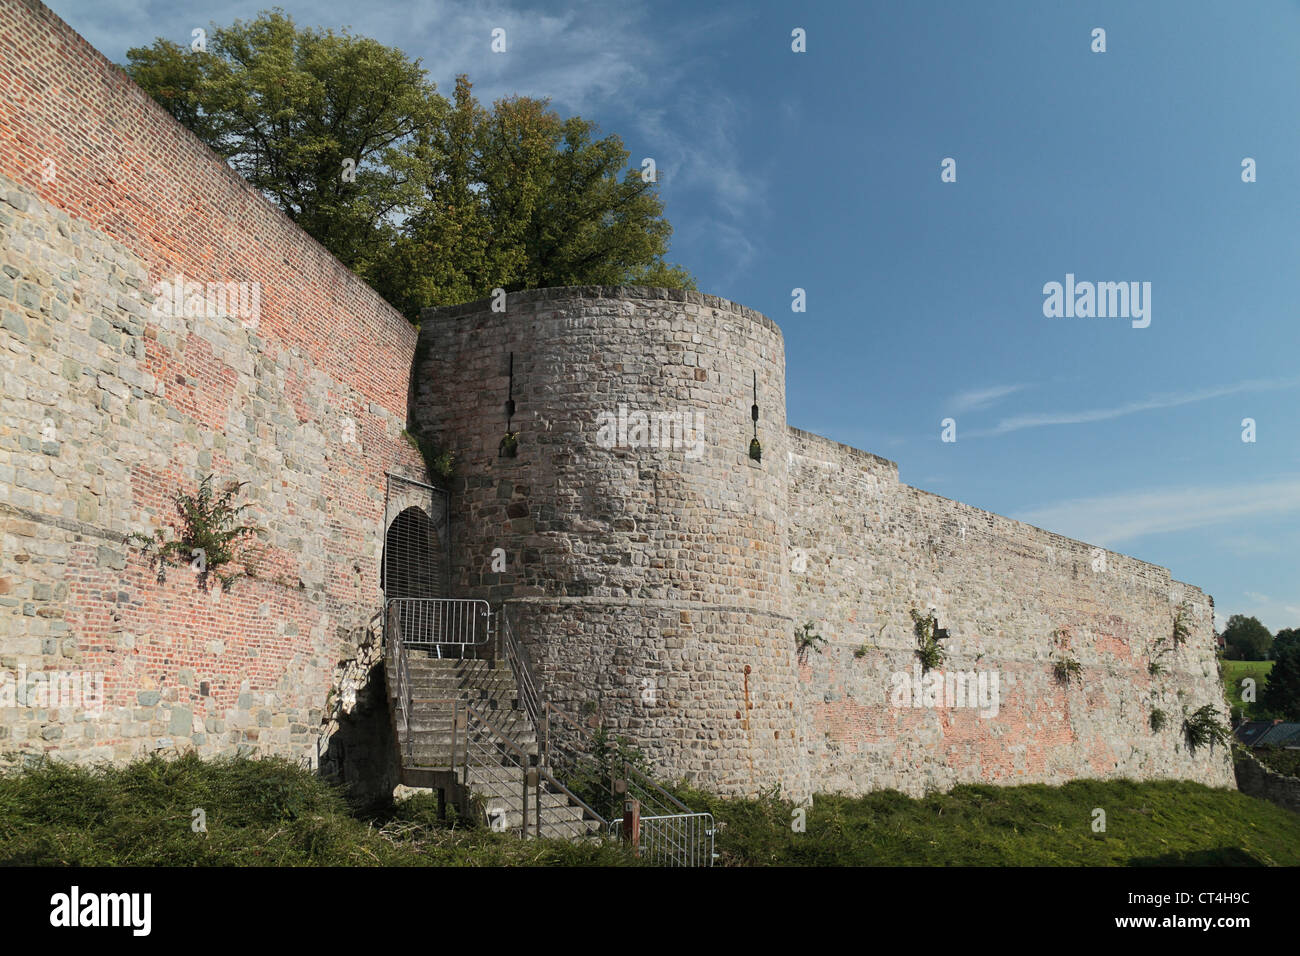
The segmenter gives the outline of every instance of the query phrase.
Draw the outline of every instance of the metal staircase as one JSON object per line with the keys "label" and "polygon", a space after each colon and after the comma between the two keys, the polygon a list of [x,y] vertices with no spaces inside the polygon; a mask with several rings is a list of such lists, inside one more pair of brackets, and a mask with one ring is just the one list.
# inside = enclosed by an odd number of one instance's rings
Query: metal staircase
{"label": "metal staircase", "polygon": [[640,806],[638,851],[648,860],[665,865],[712,866],[714,830],[712,815],[695,813],[630,765],[613,765],[587,728],[544,698],[524,647],[515,638],[504,609],[493,612],[485,601],[398,598],[387,601],[384,613],[385,662],[392,721],[403,785],[436,789],[464,813],[479,816],[495,829],[512,832],[523,838],[546,837],[572,839],[621,838],[623,822],[620,809],[629,797]]}

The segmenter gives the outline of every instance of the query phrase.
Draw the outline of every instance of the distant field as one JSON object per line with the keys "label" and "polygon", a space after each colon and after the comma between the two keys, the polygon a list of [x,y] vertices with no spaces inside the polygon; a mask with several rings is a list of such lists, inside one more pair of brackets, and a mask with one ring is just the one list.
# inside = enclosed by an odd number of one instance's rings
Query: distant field
{"label": "distant field", "polygon": [[[1268,715],[1259,707],[1258,696],[1262,691],[1265,679],[1273,665],[1273,661],[1244,661],[1222,660],[1222,669],[1225,691],[1229,705],[1235,707],[1240,707],[1246,719],[1265,719]],[[1242,681],[1246,677],[1254,678],[1256,685],[1255,689],[1257,700],[1253,704],[1241,701]]]}

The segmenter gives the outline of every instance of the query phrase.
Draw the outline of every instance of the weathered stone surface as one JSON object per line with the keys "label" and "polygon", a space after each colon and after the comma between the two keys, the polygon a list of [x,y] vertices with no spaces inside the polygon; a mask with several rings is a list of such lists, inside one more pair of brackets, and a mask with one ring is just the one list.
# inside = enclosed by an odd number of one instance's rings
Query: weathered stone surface
{"label": "weathered stone surface", "polygon": [[1243,751],[1237,755],[1234,766],[1236,782],[1242,792],[1274,803],[1293,812],[1300,813],[1300,778],[1283,775],[1265,766],[1250,753]]}
{"label": "weathered stone surface", "polygon": [[[0,149],[0,356],[0,576],[9,592],[0,597],[0,670],[103,676],[106,699],[101,713],[62,707],[40,718],[32,708],[0,707],[0,729],[17,748],[83,760],[183,746],[218,755],[242,746],[316,763],[329,749],[321,716],[339,661],[355,657],[381,599],[377,539],[382,539],[385,472],[425,479],[423,462],[403,437],[415,328],[182,129],[112,65],[41,4],[2,4],[0,35],[16,38],[5,59],[7,91],[0,112],[6,135]],[[267,531],[258,541],[260,574],[223,593],[200,591],[188,568],[170,570],[165,584],[124,536],[168,527],[176,518],[172,495],[191,491],[205,474],[246,482],[247,516]],[[179,274],[196,283],[257,285],[259,313],[172,310],[163,290]],[[252,716],[234,733],[240,694],[250,695]]]}
{"label": "weathered stone surface", "polygon": [[[576,713],[595,705],[608,724],[633,735],[662,770],[730,792],[752,792],[775,783],[799,799],[811,793],[808,769],[796,743],[801,718],[786,565],[788,432],[785,424],[783,343],[775,323],[755,311],[697,292],[678,299],[659,290],[579,288],[532,291],[508,296],[506,312],[492,312],[488,302],[424,312],[417,372],[416,421],[457,452],[464,474],[474,476],[453,498],[452,591],[490,599],[525,598],[515,606],[521,635],[536,643],[538,665],[558,702]],[[512,351],[518,456],[499,456]],[[756,375],[764,463],[748,458]],[[629,427],[600,436],[601,415],[619,418],[621,405]],[[507,555],[504,575],[491,571],[496,548]],[[658,431],[635,432],[637,412]]]}
{"label": "weathered stone surface", "polygon": [[[916,794],[965,782],[1058,782],[1077,777],[1186,777],[1231,787],[1231,768],[1222,747],[1189,753],[1174,726],[1152,733],[1150,711],[1222,702],[1212,641],[1212,601],[1159,568],[905,486],[892,462],[785,426],[782,342],[774,323],[755,312],[713,297],[638,289],[551,289],[510,295],[503,314],[484,302],[424,312],[417,372],[416,419],[462,458],[465,477],[453,495],[453,591],[506,602],[553,698],[572,713],[586,713],[635,738],[667,777],[685,776],[718,790],[751,793],[774,784],[798,799],[815,789],[857,792],[888,786]],[[910,612],[932,609],[949,633],[947,672],[997,674],[998,708],[898,707],[892,689],[917,661]],[[610,447],[598,435],[602,415],[619,416],[621,406],[655,416],[685,413],[701,426],[701,446],[660,440],[651,447]],[[1147,666],[1182,605],[1192,630],[1187,643],[1161,658],[1166,672],[1153,678]],[[512,351],[518,455],[499,456]],[[796,661],[794,628],[809,620],[829,644]],[[1060,685],[1052,663],[1065,656],[1079,661],[1083,681]],[[748,456],[756,373],[762,462]],[[492,566],[497,548],[507,555],[504,572]]]}
{"label": "weathered stone surface", "polygon": [[[1231,787],[1233,770],[1221,747],[1188,753],[1179,738],[1177,708],[1223,703],[1211,641],[1212,600],[1159,568],[1097,549],[902,485],[892,462],[786,427],[783,338],[769,318],[723,299],[679,290],[568,288],[511,294],[504,314],[480,302],[425,313],[411,425],[427,427],[458,459],[449,573],[455,594],[505,601],[555,700],[636,739],[663,773],[729,792],[900,789],[914,793],[967,781],[1054,782],[1077,776],[1185,777]],[[417,335],[411,325],[292,224],[41,4],[0,4],[0,36],[19,38],[6,69],[0,172],[0,355],[0,630],[5,670],[104,677],[102,707],[0,707],[1,749],[85,759],[194,747],[206,754],[280,753],[392,786],[375,625],[386,517],[428,501],[423,491],[385,501],[386,472],[425,479],[422,459],[403,436]],[[164,583],[127,536],[169,526],[175,496],[208,475],[242,481],[258,536],[258,577],[203,592],[189,569],[171,569]],[[947,667],[999,675],[999,712],[895,706],[890,682],[915,661],[909,610],[932,608],[949,633]],[[257,284],[259,313],[176,309],[164,283],[179,275],[199,284]],[[1146,665],[1183,605],[1192,633],[1154,678]],[[513,351],[518,455],[500,456]],[[792,632],[812,620],[829,644],[800,662]],[[1060,685],[1051,668],[1063,655],[1079,661],[1082,682]],[[600,416],[618,416],[646,414],[606,442]],[[1152,734],[1147,719],[1156,705],[1172,714],[1169,728]],[[50,158],[58,176],[47,182],[29,157]],[[762,461],[749,456],[755,401]]]}
{"label": "weathered stone surface", "polygon": [[[1200,589],[1172,580],[1167,570],[901,484],[895,463],[795,429],[791,449],[791,554],[805,570],[791,575],[796,620],[812,620],[829,643],[801,668],[801,681],[813,705],[807,751],[822,788],[851,792],[888,786],[914,794],[967,782],[1054,783],[1077,777],[1192,778],[1217,786],[1233,786],[1228,752],[1222,746],[1189,753],[1180,733],[1181,708],[1215,704],[1227,722],[1213,640],[1213,602]],[[939,627],[948,629],[946,673],[997,673],[1000,701],[996,715],[981,717],[979,708],[894,706],[894,675],[910,673],[917,662],[911,609],[924,613],[933,607]],[[1185,601],[1192,633],[1184,646],[1160,656],[1166,672],[1154,677],[1148,667],[1160,641],[1171,641],[1176,610]],[[1054,677],[1053,660],[1066,658],[1080,662],[1083,680],[1062,686]],[[1150,730],[1150,712],[1157,706],[1172,717],[1160,734]]]}

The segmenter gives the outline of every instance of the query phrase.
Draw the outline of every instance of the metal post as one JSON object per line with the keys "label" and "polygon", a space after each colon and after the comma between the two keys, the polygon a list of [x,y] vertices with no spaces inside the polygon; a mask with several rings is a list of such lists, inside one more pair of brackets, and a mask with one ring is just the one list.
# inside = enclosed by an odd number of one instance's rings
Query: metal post
{"label": "metal post", "polygon": [[[465,743],[465,786],[469,787],[469,711],[467,707],[460,715],[460,728],[464,731]],[[456,710],[460,711],[461,701],[456,701]]]}
{"label": "metal post", "polygon": [[[536,768],[530,768],[526,771],[525,780],[525,793],[530,785],[535,790],[535,811],[536,817],[535,836],[540,839],[542,835],[541,804],[541,791],[540,774]],[[524,828],[526,833],[527,822],[525,813]]]}
{"label": "metal post", "polygon": [[454,777],[456,766],[456,753],[458,740],[457,733],[459,729],[461,721],[460,705],[459,701],[453,701],[453,707],[452,736],[450,752],[450,768]]}
{"label": "metal post", "polygon": [[611,795],[614,800],[620,799],[623,795],[628,793],[629,789],[628,778],[629,776],[626,762],[623,767],[624,777],[611,780]]}
{"label": "metal post", "polygon": [[622,825],[622,833],[624,841],[631,846],[634,852],[639,852],[640,834],[640,802],[634,798],[628,798],[624,803],[624,809]]}
{"label": "metal post", "polygon": [[527,838],[528,823],[527,819],[529,799],[529,787],[532,782],[532,772],[526,769],[523,776],[522,798],[521,805],[522,814],[520,835],[522,840]]}

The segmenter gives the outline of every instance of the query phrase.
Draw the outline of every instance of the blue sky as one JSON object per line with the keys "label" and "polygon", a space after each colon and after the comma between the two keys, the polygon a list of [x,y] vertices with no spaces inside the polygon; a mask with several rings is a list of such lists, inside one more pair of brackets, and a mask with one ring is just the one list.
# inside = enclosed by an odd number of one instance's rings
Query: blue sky
{"label": "blue sky", "polygon": [[[702,290],[760,309],[785,331],[789,422],[895,460],[910,484],[1162,565],[1214,595],[1219,616],[1254,614],[1272,629],[1300,625],[1300,188],[1300,4],[1296,0],[1043,3],[1032,2],[720,3],[349,2],[281,2],[300,24],[351,28],[420,57],[441,90],[466,71],[483,101],[513,93],[550,97],[562,114],[578,113],[623,138],[634,159],[655,157],[674,234],[671,258],[692,269]],[[253,16],[268,4],[219,0],[49,0],[56,11],[113,60],[160,35],[188,44],[191,29]],[[1151,282],[1150,326],[1139,329],[1123,318],[1046,318],[1043,286],[1070,273],[1080,282]],[[495,27],[506,29],[507,53],[488,49]],[[791,52],[791,30],[806,30],[807,53]],[[942,418],[956,419],[956,442],[940,441]],[[807,312],[790,311],[794,287],[806,289]],[[940,182],[941,161],[955,159],[957,182]],[[1245,157],[1256,161],[1257,182],[1241,182]],[[1097,27],[1106,30],[1106,53],[1090,50]],[[1256,442],[1242,442],[1244,418],[1255,419]]]}

